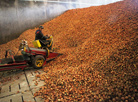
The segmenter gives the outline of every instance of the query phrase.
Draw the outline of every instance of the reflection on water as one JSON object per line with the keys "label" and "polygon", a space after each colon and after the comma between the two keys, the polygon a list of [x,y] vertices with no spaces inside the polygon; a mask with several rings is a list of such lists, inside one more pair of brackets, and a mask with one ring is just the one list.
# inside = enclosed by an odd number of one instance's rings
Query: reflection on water
{"label": "reflection on water", "polygon": [[32,28],[52,19],[58,16],[66,11],[70,9],[82,8],[91,6],[95,6],[104,5],[115,2],[119,1],[121,0],[9,0],[1,0],[0,3],[0,41],[1,41],[0,44],[4,43],[14,38],[16,38],[25,30]]}

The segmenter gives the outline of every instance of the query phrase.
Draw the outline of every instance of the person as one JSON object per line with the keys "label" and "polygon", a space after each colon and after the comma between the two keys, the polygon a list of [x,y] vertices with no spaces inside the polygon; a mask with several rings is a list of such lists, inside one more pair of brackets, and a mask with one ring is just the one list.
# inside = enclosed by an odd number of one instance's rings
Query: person
{"label": "person", "polygon": [[[43,26],[39,26],[39,28],[40,29],[36,30],[35,35],[35,40],[39,40],[40,42],[42,47],[47,47],[47,44],[50,44],[51,41],[50,40],[46,40],[50,38],[48,35],[44,36],[42,32],[42,28],[43,29],[45,28]],[[51,47],[48,48],[51,49],[52,45]]]}
{"label": "person", "polygon": [[48,36],[44,36],[42,32],[43,31],[41,30],[45,28],[43,26],[39,26],[39,28],[40,29],[36,30],[35,35],[35,40],[43,40],[48,39]]}

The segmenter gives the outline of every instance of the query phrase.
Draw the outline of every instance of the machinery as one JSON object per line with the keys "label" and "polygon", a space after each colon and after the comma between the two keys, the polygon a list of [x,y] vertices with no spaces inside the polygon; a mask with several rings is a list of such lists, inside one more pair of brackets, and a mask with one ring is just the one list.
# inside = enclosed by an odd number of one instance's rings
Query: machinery
{"label": "machinery", "polygon": [[[48,49],[48,48],[52,46],[53,41],[53,37],[51,36],[50,35],[51,42],[45,46],[41,46],[41,44],[39,40],[33,41],[34,46],[38,48],[32,48],[28,46],[27,41],[23,40],[19,47],[19,51],[21,51],[21,55],[15,55],[15,53],[11,50],[10,49],[6,50],[5,58],[1,59],[0,60],[0,71],[15,69],[19,69],[18,68],[23,70],[26,67],[33,66],[35,68],[40,68],[44,67],[44,66],[48,60],[50,60],[57,57],[57,56],[61,54],[54,52],[53,52]],[[8,57],[6,56],[10,55],[10,57]]]}

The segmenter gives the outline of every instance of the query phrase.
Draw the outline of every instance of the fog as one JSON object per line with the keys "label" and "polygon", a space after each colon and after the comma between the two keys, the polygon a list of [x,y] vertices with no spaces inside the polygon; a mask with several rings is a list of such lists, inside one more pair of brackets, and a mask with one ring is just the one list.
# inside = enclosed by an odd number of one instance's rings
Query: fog
{"label": "fog", "polygon": [[98,6],[116,2],[121,0],[1,0],[0,3],[0,44],[2,44],[7,42],[18,37],[22,32],[28,29],[32,28],[37,27],[42,24],[60,15],[66,11],[70,9],[83,8],[93,6]]}

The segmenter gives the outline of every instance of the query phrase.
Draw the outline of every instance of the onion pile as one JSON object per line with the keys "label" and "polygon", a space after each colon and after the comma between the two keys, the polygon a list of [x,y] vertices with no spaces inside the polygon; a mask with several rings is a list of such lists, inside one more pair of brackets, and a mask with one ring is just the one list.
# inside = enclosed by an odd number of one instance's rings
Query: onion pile
{"label": "onion pile", "polygon": [[[70,10],[66,12],[58,17],[50,21],[43,24],[44,27],[43,32],[46,35],[53,35],[54,41],[54,45],[55,51],[63,54],[63,55],[48,63],[43,69],[47,74],[42,74],[37,77],[45,82],[45,85],[41,87],[39,91],[34,94],[35,97],[38,96],[45,99],[46,102],[51,101],[82,101],[86,102],[107,101],[138,101],[138,82],[136,81],[138,77],[138,42],[138,0],[126,0],[118,2],[101,6]],[[33,47],[32,42],[34,40],[36,28],[34,29],[30,29],[22,33],[19,38],[11,41],[6,44],[1,45],[0,56],[3,57],[5,49],[9,48],[15,51],[18,49],[18,45],[22,39],[26,39],[30,47]]]}

